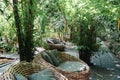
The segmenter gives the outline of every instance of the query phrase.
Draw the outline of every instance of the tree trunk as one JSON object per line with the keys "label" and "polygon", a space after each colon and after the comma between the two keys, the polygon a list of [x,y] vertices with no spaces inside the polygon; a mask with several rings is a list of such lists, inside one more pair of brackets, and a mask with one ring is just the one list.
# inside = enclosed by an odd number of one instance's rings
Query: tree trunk
{"label": "tree trunk", "polygon": [[89,66],[93,65],[91,62],[91,52],[90,52],[86,50],[79,50],[79,58],[86,62]]}
{"label": "tree trunk", "polygon": [[74,37],[74,30],[72,26],[70,26],[70,41],[72,41]]}
{"label": "tree trunk", "polygon": [[20,54],[20,60],[23,61],[25,60],[24,48],[24,44],[22,32],[20,31],[22,31],[21,28],[21,23],[18,11],[18,0],[13,0],[13,9],[15,22],[17,33],[19,45],[19,49],[18,53]]}
{"label": "tree trunk", "polygon": [[[34,20],[33,11],[34,13],[33,9],[34,11],[33,6],[33,0],[28,0],[28,2],[24,1],[26,2],[23,2],[22,6],[24,10],[22,14],[24,17],[20,22],[20,19],[18,9],[18,0],[13,0],[13,5],[14,17],[16,26],[18,39],[19,45],[19,49],[18,53],[20,54],[20,61],[28,61],[28,62],[32,61],[33,57],[33,29],[34,25],[33,22],[34,24]],[[24,22],[21,22],[22,21]]]}
{"label": "tree trunk", "polygon": [[29,13],[28,18],[28,22],[27,27],[28,27],[26,31],[26,36],[27,34],[25,41],[25,51],[26,59],[28,62],[32,61],[34,53],[33,55],[33,31],[34,23],[33,25],[34,20],[33,11],[32,10],[33,4],[32,0],[30,0],[28,4],[29,4],[28,11],[28,15]]}
{"label": "tree trunk", "polygon": [[81,26],[80,29],[79,38],[80,36],[79,42],[79,46],[83,46],[88,48],[84,48],[79,49],[79,58],[86,62],[87,64],[91,66],[92,65],[91,60],[91,54],[92,54],[90,49],[89,48],[90,48],[89,44],[91,41],[86,39],[89,39],[86,37],[90,36],[86,33],[88,30],[89,29],[85,29],[84,26]]}
{"label": "tree trunk", "polygon": [[118,20],[118,31],[120,31],[120,17]]}

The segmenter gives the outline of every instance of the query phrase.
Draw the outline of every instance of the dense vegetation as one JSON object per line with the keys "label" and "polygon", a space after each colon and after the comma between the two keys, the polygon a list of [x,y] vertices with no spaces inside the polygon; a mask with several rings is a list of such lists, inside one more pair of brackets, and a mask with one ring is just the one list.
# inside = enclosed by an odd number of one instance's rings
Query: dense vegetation
{"label": "dense vegetation", "polygon": [[[17,48],[18,41],[19,43],[19,53],[21,56],[21,60],[24,60],[31,61],[33,54],[34,47],[40,46],[46,48],[47,46],[44,41],[47,37],[58,37],[66,41],[69,41],[75,43],[78,47],[80,58],[87,62],[89,65],[90,58],[92,53],[97,51],[99,49],[100,45],[99,41],[96,39],[99,38],[104,41],[110,42],[109,46],[112,52],[116,54],[120,53],[120,45],[112,44],[115,43],[120,43],[120,32],[118,28],[118,19],[120,19],[120,8],[119,10],[120,5],[120,1],[118,0],[66,0],[17,0],[1,0],[0,3],[0,36],[1,40],[0,47],[1,49],[5,49],[7,51],[16,51],[18,47]],[[29,55],[29,57],[27,56],[25,55]]]}

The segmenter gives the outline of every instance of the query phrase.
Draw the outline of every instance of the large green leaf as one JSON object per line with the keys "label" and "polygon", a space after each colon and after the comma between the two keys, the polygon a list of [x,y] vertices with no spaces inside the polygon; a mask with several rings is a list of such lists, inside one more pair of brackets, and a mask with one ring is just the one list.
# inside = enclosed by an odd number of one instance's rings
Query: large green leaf
{"label": "large green leaf", "polygon": [[4,11],[1,9],[0,10],[0,11],[3,15]]}

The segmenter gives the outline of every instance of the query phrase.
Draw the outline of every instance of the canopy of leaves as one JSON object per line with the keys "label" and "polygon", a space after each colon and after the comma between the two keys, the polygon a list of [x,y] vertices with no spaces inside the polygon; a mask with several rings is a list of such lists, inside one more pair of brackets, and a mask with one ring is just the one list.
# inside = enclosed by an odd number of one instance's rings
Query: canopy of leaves
{"label": "canopy of leaves", "polygon": [[[69,34],[69,36],[71,32],[70,30],[72,29],[74,33],[74,36],[78,36],[79,34],[78,28],[79,29],[80,29],[82,25],[86,34],[90,28],[90,26],[95,26],[95,31],[97,32],[97,36],[103,38],[106,36],[111,39],[118,39],[120,33],[119,32],[117,29],[117,26],[118,18],[120,18],[119,13],[120,15],[120,8],[119,10],[120,4],[120,0],[39,0],[39,3],[34,7],[37,12],[33,15],[35,15],[35,19],[34,24],[35,24],[34,31],[34,41],[36,46],[42,46],[44,45],[42,41],[43,40],[47,37],[52,36],[57,36],[53,34],[59,33],[56,35],[61,34],[63,38],[64,37]],[[14,23],[12,9],[13,5],[12,4],[12,0],[1,0],[0,3],[0,35],[2,36],[6,35],[12,40],[14,39],[11,39],[12,35],[15,35],[15,31],[16,32]],[[24,12],[26,11],[25,7],[24,10],[21,5],[19,5],[20,11],[18,11],[22,14],[21,12],[24,11]],[[78,44],[80,39],[79,37],[76,37],[74,41],[74,42]],[[26,15],[22,15],[19,17],[24,18],[25,18]],[[20,3],[22,3],[22,0],[19,0]],[[26,4],[23,6],[27,6]],[[86,38],[84,41],[87,40]],[[42,39],[41,40],[41,41],[38,40]],[[39,45],[38,43],[39,41]]]}

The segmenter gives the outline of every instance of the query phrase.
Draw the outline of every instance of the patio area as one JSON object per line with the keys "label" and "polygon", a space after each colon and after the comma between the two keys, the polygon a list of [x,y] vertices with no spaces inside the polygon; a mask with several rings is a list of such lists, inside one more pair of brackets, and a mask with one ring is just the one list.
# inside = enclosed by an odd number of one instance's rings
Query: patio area
{"label": "patio area", "polygon": [[[119,73],[120,69],[120,60],[116,58],[117,57],[112,54],[113,53],[107,52],[102,53],[104,52],[99,52],[95,54],[91,59],[91,60],[94,64],[96,66],[89,67],[91,68],[90,71],[91,71],[90,74],[90,78],[88,79],[93,80],[120,80],[120,71]],[[14,61],[13,61],[0,65],[0,73],[1,75],[3,71],[7,70],[10,66],[19,62],[19,55],[16,53],[12,54],[4,54],[0,56],[5,56],[11,58],[15,58]],[[75,46],[70,47],[68,49],[68,46],[65,50],[65,52],[76,57],[79,57],[79,55],[77,51]],[[105,47],[107,46],[103,46],[101,47]],[[38,51],[40,51],[39,49],[38,47]]]}

